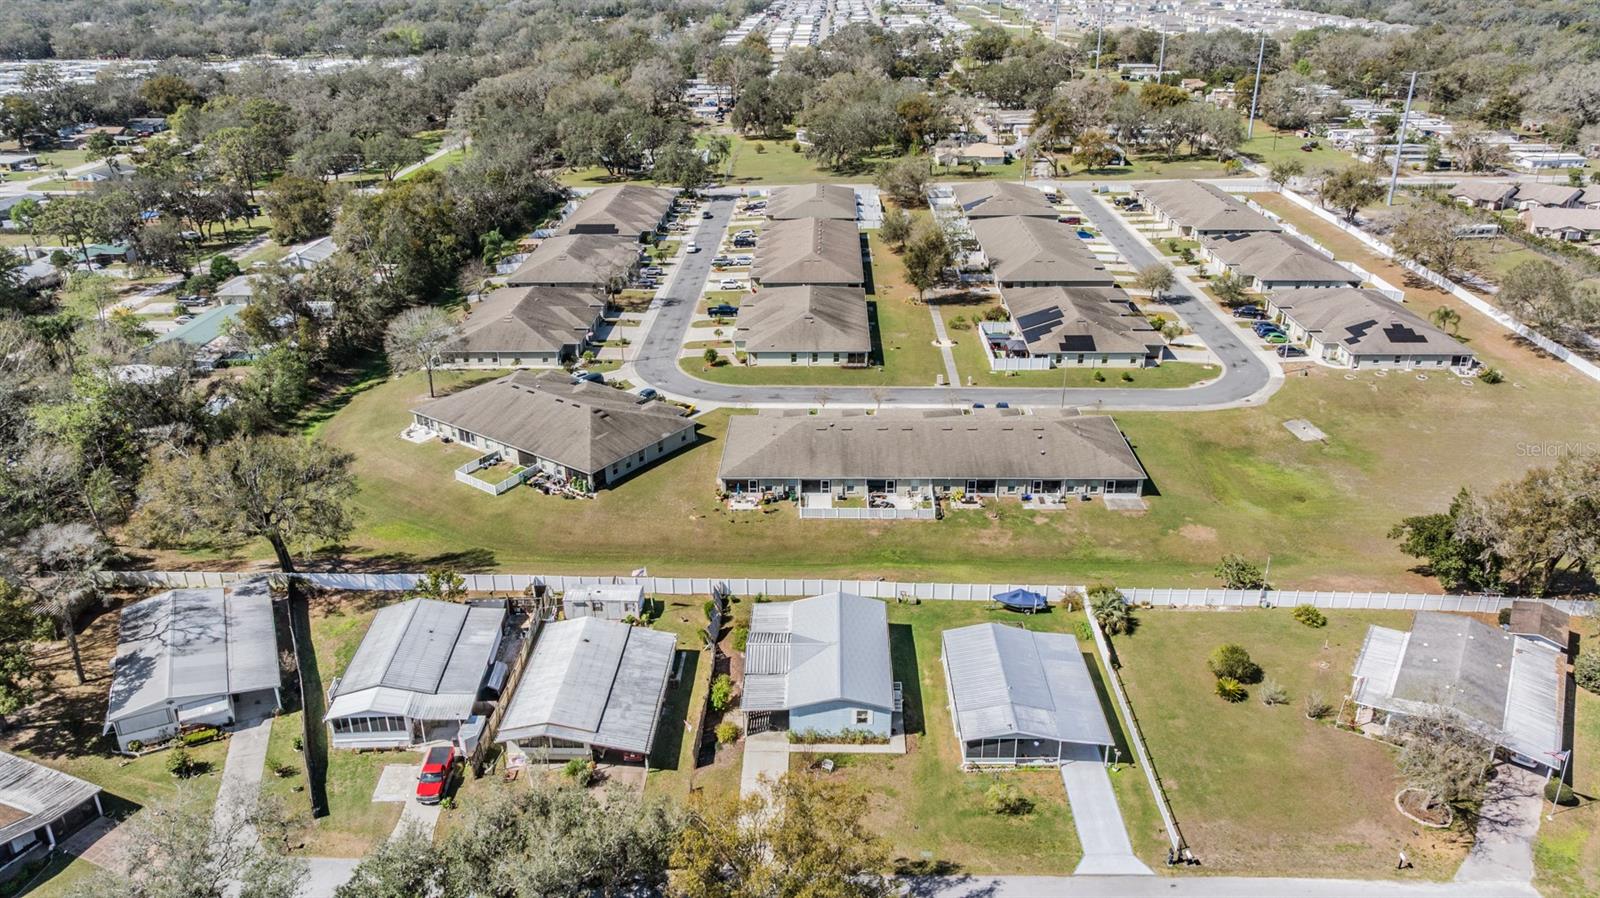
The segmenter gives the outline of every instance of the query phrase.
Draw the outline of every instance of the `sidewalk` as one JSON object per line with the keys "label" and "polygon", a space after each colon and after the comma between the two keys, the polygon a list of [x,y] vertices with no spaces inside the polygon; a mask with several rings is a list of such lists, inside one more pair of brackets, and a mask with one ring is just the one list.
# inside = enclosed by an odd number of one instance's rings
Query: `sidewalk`
{"label": "sidewalk", "polygon": [[213,812],[213,829],[218,832],[227,832],[253,810],[261,785],[273,718],[267,717],[241,726],[232,732],[229,742],[228,751]]}

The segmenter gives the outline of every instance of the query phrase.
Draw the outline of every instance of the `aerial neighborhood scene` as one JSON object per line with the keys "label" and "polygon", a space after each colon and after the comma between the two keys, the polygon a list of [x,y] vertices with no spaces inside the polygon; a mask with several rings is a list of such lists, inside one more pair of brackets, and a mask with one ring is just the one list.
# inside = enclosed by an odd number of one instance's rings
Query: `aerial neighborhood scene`
{"label": "aerial neighborhood scene", "polygon": [[388,0],[377,2],[0,0],[0,898],[1138,898],[1594,898],[1600,887],[1600,3],[1576,0]]}

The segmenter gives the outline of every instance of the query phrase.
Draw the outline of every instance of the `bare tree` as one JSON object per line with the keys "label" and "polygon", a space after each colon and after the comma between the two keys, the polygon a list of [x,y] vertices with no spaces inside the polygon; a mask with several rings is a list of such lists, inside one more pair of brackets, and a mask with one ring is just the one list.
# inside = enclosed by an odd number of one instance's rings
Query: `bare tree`
{"label": "bare tree", "polygon": [[385,331],[384,346],[392,370],[397,374],[404,374],[419,370],[427,371],[430,398],[435,395],[433,370],[439,363],[439,352],[459,334],[459,326],[452,316],[443,309],[432,306],[422,306],[404,310],[392,320]]}
{"label": "bare tree", "polygon": [[90,526],[79,522],[62,525],[43,525],[30,532],[21,542],[15,554],[14,562],[34,599],[32,604],[37,614],[53,620],[61,636],[67,641],[79,684],[86,680],[76,633],[76,622],[79,615],[101,599],[100,577],[112,553],[110,545]]}
{"label": "bare tree", "polygon": [[1154,262],[1138,271],[1134,284],[1138,288],[1149,292],[1153,300],[1160,301],[1175,283],[1175,275],[1170,267],[1160,262]]}
{"label": "bare tree", "polygon": [[1396,763],[1400,773],[1410,787],[1426,794],[1430,808],[1459,803],[1470,803],[1481,797],[1493,759],[1493,746],[1488,739],[1468,727],[1464,721],[1448,711],[1439,710],[1391,718],[1387,734],[1400,748]]}

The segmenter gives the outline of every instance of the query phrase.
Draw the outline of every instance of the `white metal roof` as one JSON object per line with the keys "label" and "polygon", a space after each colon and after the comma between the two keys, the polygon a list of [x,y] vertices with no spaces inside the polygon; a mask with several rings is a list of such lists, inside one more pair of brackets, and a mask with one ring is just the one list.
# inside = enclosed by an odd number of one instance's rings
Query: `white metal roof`
{"label": "white metal roof", "polygon": [[962,741],[1020,736],[1096,745],[1114,744],[1105,714],[1075,638],[1067,634],[1035,632],[992,622],[945,631],[941,639],[958,733]]}
{"label": "white metal roof", "polygon": [[642,754],[649,753],[676,646],[675,635],[593,617],[546,624],[498,730],[503,741],[549,737]]}
{"label": "white metal roof", "polygon": [[114,721],[171,704],[280,686],[276,637],[270,595],[263,581],[251,581],[232,588],[180,589],[164,592],[123,608],[119,623],[119,638],[106,719],[108,727]]}
{"label": "white metal roof", "polygon": [[0,843],[10,842],[52,822],[100,792],[100,787],[62,772],[16,755],[0,752],[0,805],[24,815],[0,826]]}
{"label": "white metal roof", "polygon": [[753,607],[747,644],[742,706],[748,710],[791,710],[834,701],[889,711],[893,706],[892,674],[885,602],[847,593],[835,592],[796,601],[758,604]]}
{"label": "white metal roof", "polygon": [[503,605],[469,605],[426,599],[415,599],[379,609],[336,689],[324,720],[361,714],[398,714],[416,719],[437,720],[464,719],[469,716],[479,690],[494,659],[506,613]]}

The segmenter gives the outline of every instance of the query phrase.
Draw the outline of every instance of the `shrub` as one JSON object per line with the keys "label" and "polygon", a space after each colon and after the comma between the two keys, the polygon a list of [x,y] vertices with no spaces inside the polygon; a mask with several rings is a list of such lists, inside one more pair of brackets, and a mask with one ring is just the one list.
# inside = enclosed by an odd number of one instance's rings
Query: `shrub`
{"label": "shrub", "polygon": [[139,752],[144,747],[144,743],[140,740],[134,739],[136,740],[130,740],[127,746],[128,751]]}
{"label": "shrub", "polygon": [[1589,691],[1600,694],[1600,649],[1591,648],[1582,652],[1575,663],[1574,668],[1575,679],[1579,686]]}
{"label": "shrub", "polygon": [[303,752],[304,748],[304,741],[302,735],[294,735],[292,742],[292,749],[296,752]]}
{"label": "shrub", "polygon": [[733,683],[729,674],[720,674],[712,682],[710,692],[710,702],[714,711],[721,712],[726,710],[732,705]]}
{"label": "shrub", "polygon": [[195,762],[185,746],[181,744],[172,750],[167,760],[167,769],[172,775],[181,779],[190,777],[195,771]]}
{"label": "shrub", "polygon": [[1244,701],[1248,695],[1246,688],[1236,679],[1229,677],[1219,677],[1216,682],[1215,692],[1218,696],[1231,703],[1236,703]]}
{"label": "shrub", "polygon": [[1512,610],[1508,607],[1500,609],[1497,615],[1497,623],[1501,626],[1507,626],[1511,623]]}
{"label": "shrub", "polygon": [[991,322],[1002,322],[1010,320],[1009,314],[1003,306],[998,305],[987,308],[983,314],[983,320]]}
{"label": "shrub", "polygon": [[1488,368],[1480,375],[1479,380],[1484,383],[1492,385],[1502,383],[1504,379],[1504,375],[1499,369],[1493,368]]}
{"label": "shrub", "polygon": [[715,603],[713,599],[708,599],[702,604],[703,612],[707,620],[709,621],[713,615],[715,607]]}
{"label": "shrub", "polygon": [[1546,784],[1544,788],[1544,800],[1566,807],[1576,806],[1579,802],[1578,796],[1566,782],[1552,778]]}
{"label": "shrub", "polygon": [[1332,707],[1320,692],[1314,690],[1307,693],[1304,700],[1305,715],[1310,719],[1319,720],[1327,716],[1332,711]]}
{"label": "shrub", "polygon": [[1327,618],[1322,612],[1312,605],[1308,604],[1302,604],[1295,607],[1292,612],[1293,618],[1304,625],[1313,628],[1321,628],[1327,624]]}
{"label": "shrub", "polygon": [[1275,680],[1267,679],[1262,685],[1260,698],[1263,704],[1269,706],[1286,704],[1288,700],[1288,690]]}
{"label": "shrub", "polygon": [[1121,373],[1120,378],[1123,382],[1131,383],[1135,380],[1131,373],[1125,371]]}
{"label": "shrub", "polygon": [[1093,374],[1093,379],[1097,382],[1103,383],[1106,379],[1104,373],[1096,368]]}
{"label": "shrub", "polygon": [[592,785],[596,778],[596,767],[594,761],[590,758],[573,758],[567,762],[563,769],[563,774],[577,785],[581,787]]}
{"label": "shrub", "polygon": [[744,626],[734,627],[732,634],[732,640],[734,649],[741,652],[745,651],[747,645],[749,634],[749,628]]}
{"label": "shrub", "polygon": [[1266,587],[1262,570],[1255,564],[1236,554],[1227,554],[1220,560],[1215,573],[1225,588],[1234,590],[1259,589]]}
{"label": "shrub", "polygon": [[181,742],[188,747],[208,743],[220,737],[220,731],[214,727],[205,727],[185,733],[181,736]]}
{"label": "shrub", "polygon": [[801,154],[803,151],[803,146],[797,141],[791,142],[791,150],[796,154]]}
{"label": "shrub", "polygon": [[1228,643],[1219,646],[1212,651],[1207,662],[1209,668],[1215,677],[1232,679],[1242,683],[1251,683],[1259,681],[1262,670],[1251,659],[1246,649],[1237,644]]}
{"label": "shrub", "polygon": [[1136,625],[1136,621],[1123,596],[1112,585],[1098,584],[1087,591],[1091,612],[1099,625],[1109,636],[1132,632]]}
{"label": "shrub", "polygon": [[454,810],[456,807],[456,801],[454,796],[444,796],[440,802],[440,808],[443,810]]}
{"label": "shrub", "polygon": [[886,744],[890,741],[888,736],[863,729],[846,728],[841,730],[829,732],[810,729],[797,731],[792,729],[788,734],[788,741],[792,744],[830,744],[834,743],[856,745]]}
{"label": "shrub", "polygon": [[740,726],[727,720],[718,724],[715,729],[715,736],[719,745],[729,745],[737,741],[741,733]]}
{"label": "shrub", "polygon": [[1091,641],[1093,638],[1093,632],[1091,627],[1087,620],[1078,620],[1075,625],[1075,631],[1077,638],[1081,641]]}
{"label": "shrub", "polygon": [[766,144],[759,142],[753,142],[753,148],[756,154],[765,154],[767,151]]}
{"label": "shrub", "polygon": [[996,783],[988,788],[985,794],[985,805],[991,813],[1008,816],[1018,816],[1030,813],[1033,808],[1033,803],[1016,785],[1005,783]]}

